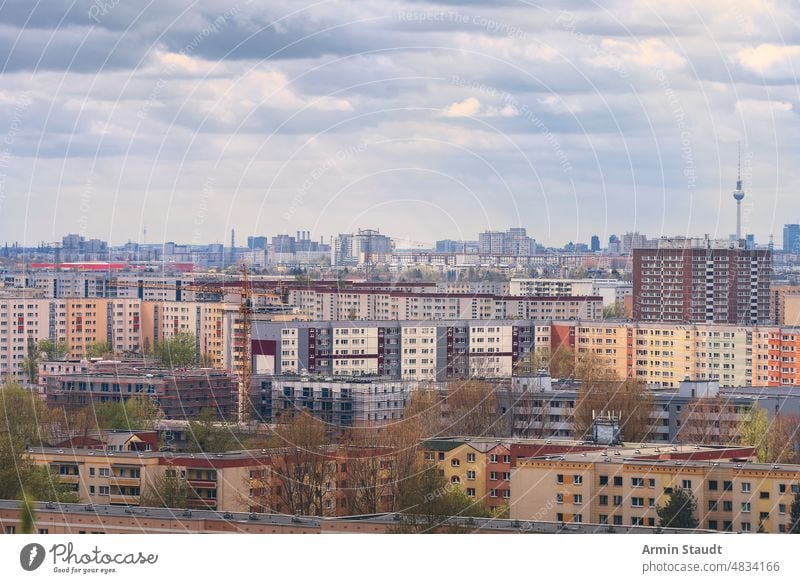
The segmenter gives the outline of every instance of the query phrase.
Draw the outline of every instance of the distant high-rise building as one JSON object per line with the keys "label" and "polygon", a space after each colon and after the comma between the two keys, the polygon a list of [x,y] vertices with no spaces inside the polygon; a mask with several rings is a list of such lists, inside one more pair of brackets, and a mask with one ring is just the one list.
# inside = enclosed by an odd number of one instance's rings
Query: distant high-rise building
{"label": "distant high-rise building", "polygon": [[525,228],[510,228],[507,232],[497,231],[486,231],[479,234],[479,250],[480,254],[497,255],[528,256],[534,254],[536,246],[535,240],[528,236]]}
{"label": "distant high-rise building", "polygon": [[379,233],[379,231],[371,229],[359,229],[357,234],[341,234],[334,238],[331,250],[332,265],[339,266],[373,264],[380,261],[381,256],[385,256],[393,252],[394,245],[390,237]]}
{"label": "distant high-rise building", "polygon": [[248,236],[247,243],[248,249],[255,250],[262,250],[267,248],[268,242],[268,238],[265,236]]}
{"label": "distant high-rise building", "polygon": [[742,241],[718,241],[706,239],[662,238],[657,248],[638,248],[633,250],[633,316],[635,320],[675,322],[707,322],[737,324],[756,324],[770,321],[769,300],[771,265],[771,250],[747,249]]}
{"label": "distant high-rise building", "polygon": [[622,249],[621,248],[621,243],[617,235],[612,235],[609,237],[608,250],[609,253],[621,253]]}
{"label": "distant high-rise building", "polygon": [[451,240],[447,239],[445,240],[440,240],[436,241],[435,250],[438,253],[460,253],[464,252],[465,246],[465,241]]}
{"label": "distant high-rise building", "polygon": [[800,253],[800,224],[785,224],[783,230],[783,251],[790,253]]}
{"label": "distant high-rise building", "polygon": [[592,252],[596,252],[600,251],[601,247],[600,246],[600,240],[598,236],[594,234],[591,238],[590,248]]}

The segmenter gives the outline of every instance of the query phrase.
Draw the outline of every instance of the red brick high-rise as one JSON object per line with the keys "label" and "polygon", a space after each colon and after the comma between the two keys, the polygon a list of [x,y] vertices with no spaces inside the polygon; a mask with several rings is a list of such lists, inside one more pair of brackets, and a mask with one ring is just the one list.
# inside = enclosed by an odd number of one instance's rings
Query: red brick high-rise
{"label": "red brick high-rise", "polygon": [[706,239],[663,238],[656,249],[633,249],[633,318],[643,321],[682,322],[708,322],[734,324],[752,324],[769,322],[769,285],[771,269],[771,250],[747,249],[744,241],[718,241]]}

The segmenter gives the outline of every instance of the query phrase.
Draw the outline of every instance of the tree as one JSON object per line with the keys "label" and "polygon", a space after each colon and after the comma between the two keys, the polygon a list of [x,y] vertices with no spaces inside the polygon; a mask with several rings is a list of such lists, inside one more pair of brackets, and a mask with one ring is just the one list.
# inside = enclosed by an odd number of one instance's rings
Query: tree
{"label": "tree", "polygon": [[28,447],[46,444],[48,438],[39,422],[45,418],[44,406],[38,395],[15,384],[0,385],[0,477],[0,499],[22,500],[25,495],[34,500],[55,501],[77,501],[77,494],[70,490],[70,486],[61,483],[57,475],[49,467],[36,465],[27,453]]}
{"label": "tree", "polygon": [[632,378],[620,381],[599,355],[590,352],[581,357],[576,367],[576,374],[581,380],[574,411],[575,437],[581,437],[589,434],[595,414],[612,412],[620,415],[620,430],[622,439],[626,441],[645,441],[652,431],[651,415],[653,398],[642,382]]}
{"label": "tree", "polygon": [[790,533],[795,534],[800,534],[800,491],[795,494],[793,501],[791,505],[790,514],[790,519],[791,521],[787,530],[789,534]]}
{"label": "tree", "polygon": [[197,365],[198,360],[197,349],[197,339],[193,334],[186,332],[181,332],[170,338],[160,341],[155,345],[154,356],[159,363],[163,366],[171,368],[180,368]]}
{"label": "tree", "polygon": [[625,307],[623,302],[616,302],[609,306],[605,306],[603,309],[603,319],[616,319],[625,318],[627,314],[626,315]]}
{"label": "tree", "polygon": [[500,413],[494,388],[490,382],[478,380],[456,380],[448,383],[446,400],[447,410],[448,433],[458,435],[478,436],[487,435],[498,435],[504,433],[500,421]]}
{"label": "tree", "polygon": [[698,521],[695,517],[697,506],[696,502],[691,492],[682,488],[675,487],[670,495],[665,506],[657,506],[657,512],[660,522],[660,526],[666,528],[676,528],[693,529],[698,527]]}
{"label": "tree", "polygon": [[24,495],[21,502],[20,521],[20,534],[34,534],[35,530],[35,501],[28,495]]}
{"label": "tree", "polygon": [[549,373],[552,356],[550,349],[546,347],[529,351],[525,356],[516,363],[515,367],[514,374],[520,376],[528,376],[535,375],[543,370]]}
{"label": "tree", "polygon": [[180,477],[174,468],[169,468],[145,484],[140,497],[140,506],[146,507],[169,508],[189,508],[190,500],[194,497],[191,489],[185,480]]}
{"label": "tree", "polygon": [[342,500],[348,515],[374,514],[379,512],[390,511],[393,507],[394,488],[390,479],[395,461],[394,450],[379,446],[380,433],[375,427],[361,427],[350,430],[341,441],[344,446],[345,457],[340,460],[346,467],[346,482],[341,484]]}
{"label": "tree", "polygon": [[491,516],[484,505],[469,498],[457,485],[449,483],[439,472],[435,465],[425,465],[416,467],[413,473],[404,480],[400,492],[401,521],[393,531],[397,533],[469,532],[469,528],[453,522],[454,518],[487,517]]}
{"label": "tree", "polygon": [[754,447],[756,451],[756,457],[759,462],[766,463],[770,461],[772,453],[769,449],[769,443],[767,438],[769,430],[769,422],[766,410],[756,404],[752,406],[742,418],[739,427],[740,444],[744,445]]}
{"label": "tree", "polygon": [[125,401],[109,401],[97,403],[89,406],[93,413],[98,429],[104,429],[149,430],[154,428],[156,423],[163,417],[163,413],[153,399],[146,396],[138,395],[130,398]]}
{"label": "tree", "polygon": [[196,420],[190,420],[189,424],[187,449],[191,452],[218,453],[232,450],[237,448],[239,444],[237,437],[228,426],[221,425],[213,409],[203,408]]}
{"label": "tree", "polygon": [[44,357],[50,360],[62,360],[69,354],[70,349],[67,343],[62,341],[54,341],[50,339],[42,339],[36,344],[29,346],[28,355],[23,362],[24,369],[29,380],[32,384],[36,383],[38,375],[38,365],[41,359]]}
{"label": "tree", "polygon": [[549,367],[551,376],[558,379],[571,378],[575,375],[576,359],[576,353],[571,347],[562,344],[555,349],[550,358]]}
{"label": "tree", "polygon": [[685,443],[708,444],[729,444],[736,443],[738,439],[738,424],[734,405],[727,398],[717,397],[700,397],[693,399],[685,406],[681,416],[681,422],[678,434],[681,441]]}
{"label": "tree", "polygon": [[111,347],[109,343],[105,341],[100,341],[98,342],[92,343],[86,346],[85,353],[88,358],[99,358],[104,357],[112,353]]}
{"label": "tree", "polygon": [[326,432],[324,423],[308,414],[300,414],[289,423],[276,428],[274,436],[274,444],[278,451],[272,461],[272,479],[268,482],[265,494],[271,508],[280,512],[310,516],[323,516],[326,509],[326,501],[330,500],[332,495],[329,486],[336,478],[336,461],[326,451]]}

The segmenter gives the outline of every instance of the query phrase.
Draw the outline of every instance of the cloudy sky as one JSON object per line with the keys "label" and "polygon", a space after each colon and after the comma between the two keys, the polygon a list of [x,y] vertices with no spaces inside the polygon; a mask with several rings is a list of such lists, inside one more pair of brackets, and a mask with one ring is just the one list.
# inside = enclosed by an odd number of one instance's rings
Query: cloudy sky
{"label": "cloudy sky", "polygon": [[474,238],[479,230],[523,226],[542,243],[555,245],[634,230],[651,234],[729,235],[734,229],[737,144],[741,142],[744,183],[743,227],[763,242],[786,222],[800,222],[800,100],[797,77],[800,66],[800,4],[794,0],[583,0],[403,1],[209,0],[200,2],[105,0],[0,0],[0,241],[55,241],[68,231],[118,242],[140,241],[146,225],[148,242],[173,241],[196,243],[228,240],[233,227],[239,237],[310,230],[315,238],[372,226],[414,244],[429,244],[440,238]]}

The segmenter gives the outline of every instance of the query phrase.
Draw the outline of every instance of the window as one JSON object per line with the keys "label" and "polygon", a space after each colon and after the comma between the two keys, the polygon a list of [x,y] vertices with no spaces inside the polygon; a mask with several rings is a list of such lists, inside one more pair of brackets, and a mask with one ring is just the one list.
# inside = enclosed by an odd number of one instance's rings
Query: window
{"label": "window", "polygon": [[556,517],[558,522],[563,522],[563,513],[557,513]]}
{"label": "window", "polygon": [[89,491],[90,495],[94,495],[95,493],[95,487],[94,485],[90,485],[89,487]]}
{"label": "window", "polygon": [[648,499],[648,507],[653,508],[655,507],[655,498],[651,498],[653,497],[649,498]]}
{"label": "window", "polygon": [[747,482],[744,482],[740,485],[742,486],[741,490],[743,493],[747,493],[751,492],[751,483]]}
{"label": "window", "polygon": [[451,466],[454,467],[459,467],[460,465],[460,460],[456,458],[455,458],[451,460]]}
{"label": "window", "polygon": [[564,482],[564,475],[562,474],[557,474],[557,484],[563,484]]}
{"label": "window", "polygon": [[602,514],[600,514],[599,517],[599,523],[603,525],[607,525],[608,523],[608,515]]}
{"label": "window", "polygon": [[445,457],[445,453],[443,452],[439,452],[438,455],[438,460],[440,461],[444,461]]}
{"label": "window", "polygon": [[574,494],[573,497],[573,503],[576,504],[582,504],[583,500],[582,499],[582,495],[580,494]]}
{"label": "window", "polygon": [[476,493],[476,492],[475,488],[467,488],[466,491],[467,496],[470,497],[475,497]]}
{"label": "window", "polygon": [[468,453],[467,456],[467,462],[472,463],[474,463],[476,459],[476,457],[474,453]]}
{"label": "window", "polygon": [[770,495],[768,491],[760,491],[759,496],[760,499],[769,499],[770,497]]}
{"label": "window", "polygon": [[564,497],[562,493],[558,493],[557,495],[556,493],[556,500],[557,504],[563,504],[563,499]]}
{"label": "window", "polygon": [[711,491],[717,491],[718,489],[718,482],[715,480],[709,480],[708,483],[708,489]]}
{"label": "window", "polygon": [[786,504],[779,504],[779,513],[781,514],[785,514],[786,512]]}
{"label": "window", "polygon": [[634,477],[630,480],[632,481],[632,486],[635,487],[643,487],[644,483],[643,478],[639,477]]}
{"label": "window", "polygon": [[496,498],[498,497],[496,489],[491,489],[490,492],[490,497],[492,498]]}
{"label": "window", "polygon": [[655,488],[655,479],[653,478],[649,478],[648,481],[648,487],[651,488]]}
{"label": "window", "polygon": [[783,494],[786,493],[786,484],[780,484],[779,487],[779,493]]}
{"label": "window", "polygon": [[709,520],[708,523],[708,529],[713,530],[717,530],[718,528],[718,521],[716,520]]}
{"label": "window", "polygon": [[490,457],[490,463],[497,463],[498,457],[496,454],[491,454]]}
{"label": "window", "polygon": [[718,504],[716,500],[709,500],[708,503],[708,510],[711,511],[716,511],[718,508]]}
{"label": "window", "polygon": [[582,484],[582,475],[574,475],[573,478],[573,484]]}
{"label": "window", "polygon": [[46,528],[39,528],[38,531],[39,534],[48,534],[49,530]]}
{"label": "window", "polygon": [[467,480],[475,480],[476,476],[476,472],[473,470],[468,470],[466,474]]}
{"label": "window", "polygon": [[613,485],[616,486],[622,486],[623,484],[623,478],[620,476],[615,476],[614,478]]}
{"label": "window", "polygon": [[502,479],[508,481],[506,480],[510,480],[510,472],[503,472],[502,475]]}
{"label": "window", "polygon": [[791,493],[794,494],[800,493],[800,484],[791,484]]}
{"label": "window", "polygon": [[95,469],[94,467],[90,467],[89,470],[89,475],[93,477],[94,475],[95,477]]}
{"label": "window", "polygon": [[631,506],[635,508],[640,508],[644,506],[644,498],[640,497],[632,497],[631,500]]}
{"label": "window", "polygon": [[622,516],[613,515],[613,524],[616,525],[622,525]]}
{"label": "window", "polygon": [[602,487],[602,485],[607,485],[608,483],[608,476],[602,475],[600,476],[599,477],[599,483]]}
{"label": "window", "polygon": [[622,504],[622,496],[618,495],[614,495],[616,496],[613,496],[613,504],[616,506],[621,506]]}
{"label": "window", "polygon": [[741,524],[741,528],[742,532],[751,532],[751,526],[750,522],[742,522]]}
{"label": "window", "polygon": [[104,496],[108,496],[109,494],[109,486],[100,486],[99,489],[99,495]]}
{"label": "window", "polygon": [[510,455],[504,455],[503,458],[503,463],[510,463],[511,460]]}
{"label": "window", "polygon": [[683,480],[682,481],[682,489],[686,489],[691,490],[692,488],[692,484],[691,480],[685,479]]}
{"label": "window", "polygon": [[745,513],[749,513],[751,510],[751,503],[749,502],[742,502],[741,505],[741,512]]}
{"label": "window", "polygon": [[598,504],[602,506],[607,506],[608,504],[608,496],[606,495],[600,495],[598,498]]}
{"label": "window", "polygon": [[726,531],[731,531],[732,529],[732,522],[730,521],[724,521],[723,524],[723,529]]}
{"label": "window", "polygon": [[100,468],[99,471],[99,476],[102,477],[108,477],[110,474],[109,468]]}
{"label": "window", "polygon": [[494,471],[492,472],[490,472],[490,480],[497,480],[498,478],[498,473]]}
{"label": "window", "polygon": [[733,506],[731,501],[725,500],[727,501],[723,501],[723,511],[729,512],[732,511]]}
{"label": "window", "polygon": [[634,526],[641,526],[643,525],[643,521],[642,517],[631,517],[631,525]]}
{"label": "window", "polygon": [[576,523],[581,523],[582,521],[582,514],[574,514],[573,518],[573,522]]}

